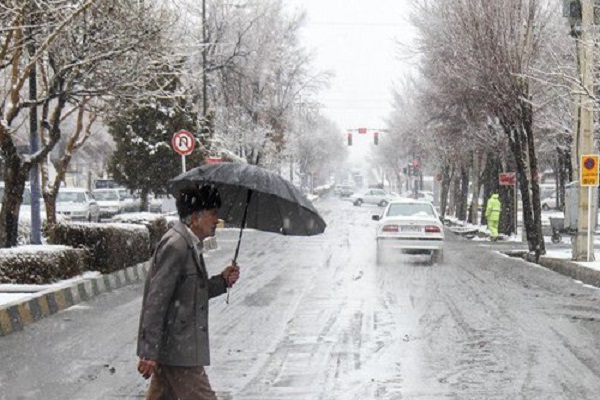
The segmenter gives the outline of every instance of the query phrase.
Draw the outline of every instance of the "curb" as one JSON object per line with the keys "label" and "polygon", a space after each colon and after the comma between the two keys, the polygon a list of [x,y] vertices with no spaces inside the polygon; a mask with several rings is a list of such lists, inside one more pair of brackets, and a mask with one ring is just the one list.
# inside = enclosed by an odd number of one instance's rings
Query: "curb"
{"label": "curb", "polygon": [[568,260],[563,260],[541,256],[539,260],[539,265],[561,274],[565,275],[589,285],[600,287],[600,271],[593,269],[587,267]]}
{"label": "curb", "polygon": [[528,258],[528,251],[524,250],[503,251],[501,252],[507,256],[521,258],[526,261],[536,264],[560,274],[589,285],[600,287],[600,271],[593,269],[569,260],[548,257],[541,255],[537,263],[536,263]]}
{"label": "curb", "polygon": [[24,329],[24,327],[67,308],[90,299],[100,294],[112,291],[131,284],[143,282],[148,270],[148,261],[128,268],[94,278],[86,280],[75,285],[56,289],[52,289],[39,293],[34,297],[17,304],[8,304],[0,307],[0,337]]}

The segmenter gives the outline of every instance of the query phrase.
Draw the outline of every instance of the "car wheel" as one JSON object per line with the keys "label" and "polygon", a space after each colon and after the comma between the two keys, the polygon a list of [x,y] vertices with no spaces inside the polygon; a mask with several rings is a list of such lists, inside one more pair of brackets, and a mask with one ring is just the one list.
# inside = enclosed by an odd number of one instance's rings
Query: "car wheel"
{"label": "car wheel", "polygon": [[388,203],[386,200],[382,200],[379,204],[379,206],[384,207],[386,207]]}
{"label": "car wheel", "polygon": [[550,208],[547,204],[543,204],[542,206],[542,210],[547,211],[551,210],[550,209]]}
{"label": "car wheel", "polygon": [[356,206],[361,206],[363,201],[361,199],[357,199],[353,204]]}

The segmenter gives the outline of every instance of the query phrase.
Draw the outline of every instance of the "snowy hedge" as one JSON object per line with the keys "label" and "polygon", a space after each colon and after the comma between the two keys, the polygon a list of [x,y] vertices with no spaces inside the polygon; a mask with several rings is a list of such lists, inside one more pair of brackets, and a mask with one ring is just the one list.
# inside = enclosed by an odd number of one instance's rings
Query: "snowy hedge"
{"label": "snowy hedge", "polygon": [[120,223],[137,224],[145,226],[149,230],[151,248],[153,249],[168,229],[166,218],[160,214],[144,212],[138,213],[131,213],[119,214],[111,218],[111,221]]}
{"label": "snowy hedge", "polygon": [[53,244],[57,244],[87,249],[90,257],[86,257],[86,269],[105,273],[109,273],[129,267],[148,260],[151,256],[150,251],[152,247],[149,231],[145,226],[133,224],[111,223],[106,224],[92,223],[58,223],[49,237]]}
{"label": "snowy hedge", "polygon": [[81,274],[84,270],[85,250],[81,249],[76,249],[64,246],[33,246],[23,246],[12,248],[0,249],[0,283],[37,284],[46,284],[70,278]]}

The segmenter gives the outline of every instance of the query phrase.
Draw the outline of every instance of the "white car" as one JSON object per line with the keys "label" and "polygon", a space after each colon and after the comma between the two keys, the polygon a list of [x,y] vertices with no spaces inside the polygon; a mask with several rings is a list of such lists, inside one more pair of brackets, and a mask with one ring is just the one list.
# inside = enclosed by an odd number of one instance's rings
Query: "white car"
{"label": "white car", "polygon": [[119,191],[119,189],[96,189],[92,191],[92,194],[98,204],[100,211],[100,218],[110,218],[120,213],[121,211],[121,201]]}
{"label": "white car", "polygon": [[376,229],[377,255],[377,262],[382,263],[386,255],[398,253],[431,255],[431,263],[443,263],[444,236],[443,225],[434,207],[430,202],[410,199],[403,199],[390,202],[385,209],[382,215],[373,215],[372,219],[379,222]]}
{"label": "white car", "polygon": [[353,194],[350,198],[352,202],[355,206],[360,206],[363,204],[371,204],[378,205],[384,207],[393,200],[397,198],[389,193],[381,189],[368,189],[362,192]]}
{"label": "white car", "polygon": [[77,220],[93,222],[98,222],[100,219],[100,210],[98,204],[88,189],[80,188],[68,188],[60,188],[56,200],[56,212],[66,217],[71,220]]}
{"label": "white car", "polygon": [[541,200],[541,208],[546,211],[557,208],[557,202],[556,191],[549,196]]}
{"label": "white car", "polygon": [[125,188],[118,188],[119,193],[120,203],[121,212],[140,212],[140,202],[138,197],[133,193],[129,190]]}

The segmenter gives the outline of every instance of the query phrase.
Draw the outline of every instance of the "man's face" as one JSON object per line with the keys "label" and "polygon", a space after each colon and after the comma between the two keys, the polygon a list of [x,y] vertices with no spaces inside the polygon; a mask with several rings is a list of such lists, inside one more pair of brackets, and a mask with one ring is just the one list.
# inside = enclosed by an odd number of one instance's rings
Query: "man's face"
{"label": "man's face", "polygon": [[218,209],[207,209],[193,214],[192,223],[190,226],[190,228],[199,239],[202,240],[210,236],[214,236],[215,234],[216,226],[219,222],[218,217]]}

